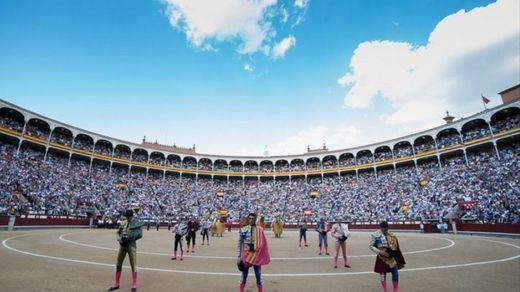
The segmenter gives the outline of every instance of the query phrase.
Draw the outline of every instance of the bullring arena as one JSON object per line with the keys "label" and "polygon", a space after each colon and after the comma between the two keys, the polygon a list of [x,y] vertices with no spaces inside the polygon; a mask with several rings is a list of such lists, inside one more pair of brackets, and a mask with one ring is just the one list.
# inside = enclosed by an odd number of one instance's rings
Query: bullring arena
{"label": "bullring arena", "polygon": [[288,0],[0,1],[0,292],[64,291],[309,292],[392,292],[425,291],[520,292],[520,0],[422,1]]}
{"label": "bullring arena", "polygon": [[[111,280],[117,244],[114,239],[114,230],[91,230],[51,229],[53,230],[6,232],[0,233],[2,242],[0,267],[3,291],[104,291]],[[517,291],[520,284],[520,243],[518,239],[460,235],[405,233],[397,233],[408,264],[401,272],[402,291]],[[268,231],[272,263],[263,269],[265,291],[378,291],[377,275],[372,272],[374,257],[368,249],[368,232],[353,232],[348,241],[348,253],[352,269],[341,268],[332,269],[330,257],[316,255],[316,236],[311,234],[308,247],[298,248],[296,232],[286,231],[281,238],[276,238]],[[222,238],[210,237],[210,246],[197,247],[196,253],[188,255],[182,262],[170,260],[172,235],[164,228],[157,231],[153,230],[147,231],[139,242],[138,261],[142,291],[235,291],[240,277],[236,269],[235,259],[237,231],[226,232]],[[127,266],[123,273],[123,282],[131,276]],[[129,290],[129,284],[123,285],[121,290]],[[251,283],[246,291],[255,291]]]}
{"label": "bullring arena", "polygon": [[[271,157],[233,157],[199,154],[193,149],[182,149],[146,142],[136,144],[104,136],[61,123],[4,101],[0,101],[0,186],[2,191],[0,227],[10,230],[0,232],[0,279],[2,291],[106,291],[111,284],[119,245],[116,240],[117,226],[124,228],[123,214],[129,212],[143,224],[143,237],[137,241],[137,286],[140,291],[237,291],[241,276],[237,268],[237,248],[240,221],[250,212],[256,212],[266,225],[266,233],[271,263],[262,267],[263,291],[380,291],[379,275],[373,272],[376,255],[369,249],[370,235],[379,228],[381,219],[390,221],[390,230],[395,231],[406,265],[400,269],[400,291],[517,291],[520,286],[520,229],[518,209],[519,193],[518,181],[520,117],[519,101],[510,102],[460,120],[408,136],[351,149],[311,151],[302,155]],[[346,242],[349,268],[344,266],[340,256],[338,268],[333,267],[332,255],[318,254],[318,234],[315,230],[322,219],[328,232],[337,220],[348,224],[351,234]],[[210,245],[202,245],[199,234],[195,253],[186,253],[183,259],[172,260],[174,230],[182,222],[190,225],[194,220],[216,232],[228,226],[222,237],[210,236]],[[130,290],[132,276],[127,258],[123,266],[120,290]],[[303,225],[307,226],[308,247],[298,245],[299,233]],[[254,275],[251,271],[244,291],[257,291]],[[270,225],[282,224],[285,228],[280,238],[276,238]],[[328,252],[332,253],[334,239],[330,231]]]}

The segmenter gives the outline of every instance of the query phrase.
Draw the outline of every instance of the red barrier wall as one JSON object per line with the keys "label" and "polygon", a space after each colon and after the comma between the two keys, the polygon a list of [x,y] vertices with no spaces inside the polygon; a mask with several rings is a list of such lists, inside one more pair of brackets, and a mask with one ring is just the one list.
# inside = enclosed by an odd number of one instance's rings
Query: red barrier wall
{"label": "red barrier wall", "polygon": [[[29,218],[17,216],[15,222],[15,227],[20,226],[46,226],[44,227],[51,226],[89,226],[89,219],[85,218]],[[0,216],[0,225],[7,225],[9,218],[8,216]]]}
{"label": "red barrier wall", "polygon": [[[505,233],[509,233],[520,234],[520,224],[486,224],[466,223],[460,223],[456,226],[458,231],[475,232],[488,232]],[[449,227],[451,231],[451,226],[449,226]]]}
{"label": "red barrier wall", "polygon": [[[89,226],[89,218],[29,218],[17,216],[15,223],[15,226],[43,226],[47,227],[54,226]],[[495,224],[461,223],[457,223],[457,230],[467,232],[484,232],[507,233],[520,234],[520,224]],[[391,230],[414,230],[419,231],[419,224],[390,224],[389,226]],[[376,224],[349,224],[349,229],[354,230],[376,230],[380,227]],[[4,226],[8,224],[9,216],[0,216],[0,225]],[[298,229],[298,225],[292,224],[286,224],[285,229]],[[425,232],[431,231],[431,224],[425,224]],[[309,232],[314,229],[315,225],[308,224]],[[240,226],[237,224],[232,224],[233,229]],[[162,222],[160,226],[166,227],[167,223]],[[151,228],[155,228],[155,223],[151,224]],[[450,231],[451,229],[451,224],[447,224]]]}

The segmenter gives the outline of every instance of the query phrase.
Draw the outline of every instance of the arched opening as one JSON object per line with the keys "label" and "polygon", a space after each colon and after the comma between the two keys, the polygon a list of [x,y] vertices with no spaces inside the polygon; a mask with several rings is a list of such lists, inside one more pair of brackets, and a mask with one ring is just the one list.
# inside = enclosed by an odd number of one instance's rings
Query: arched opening
{"label": "arched opening", "polygon": [[428,173],[432,174],[438,171],[439,169],[439,161],[437,157],[438,156],[428,156],[428,157],[417,159],[417,166],[420,172],[424,173]]}
{"label": "arched opening", "polygon": [[287,160],[277,160],[275,163],[275,170],[279,172],[285,171],[289,171],[290,169],[290,168],[289,164]]}
{"label": "arched opening", "polygon": [[263,172],[273,172],[274,168],[273,162],[269,160],[263,160],[265,161],[261,161],[260,166],[260,171]]}
{"label": "arched opening", "polygon": [[61,127],[58,127],[54,128],[51,134],[50,142],[62,145],[67,147],[71,147],[73,138],[73,135],[71,131],[65,128]]}
{"label": "arched opening", "polygon": [[320,159],[316,157],[312,157],[308,159],[307,160],[306,165],[307,169],[317,169],[321,168],[321,166]]}
{"label": "arched opening", "polygon": [[92,151],[93,149],[93,145],[94,141],[92,137],[88,135],[84,134],[78,134],[74,139],[74,148],[87,151]]}
{"label": "arched opening", "polygon": [[357,164],[360,165],[369,163],[373,162],[373,156],[371,151],[369,150],[362,150],[357,153],[356,158]]}
{"label": "arched opening", "polygon": [[225,160],[221,159],[216,159],[214,163],[214,169],[217,170],[227,171],[228,169],[228,164]]}
{"label": "arched opening", "polygon": [[66,167],[68,164],[69,157],[70,155],[68,151],[53,148],[49,148],[48,151],[46,161],[53,164],[54,165],[58,165],[62,167]]}
{"label": "arched opening", "polygon": [[411,161],[404,161],[396,164],[396,171],[399,176],[406,180],[415,178],[417,174],[416,171],[415,165],[413,160],[409,160]]}
{"label": "arched opening", "polygon": [[358,170],[358,183],[361,185],[371,185],[375,184],[375,169],[371,167],[367,168],[361,169]]}
{"label": "arched opening", "polygon": [[498,140],[497,143],[497,147],[499,151],[501,160],[508,162],[513,162],[517,160],[519,158],[516,158],[520,152],[520,134],[519,134],[512,136],[503,138]]}
{"label": "arched opening", "polygon": [[96,142],[94,148],[94,152],[97,154],[108,156],[112,156],[113,148],[113,146],[111,142],[107,140],[101,139],[97,141]]}
{"label": "arched opening", "polygon": [[480,144],[467,148],[466,151],[469,166],[482,167],[487,167],[492,168],[492,166],[489,166],[489,163],[497,161],[497,155],[493,143],[489,142],[489,143]]}
{"label": "arched opening", "polygon": [[396,158],[400,158],[413,155],[413,151],[411,143],[407,141],[400,141],[394,145],[394,155]]}
{"label": "arched opening", "polygon": [[265,185],[266,184],[270,184],[274,182],[274,176],[264,176],[260,177],[260,179],[261,183]]}
{"label": "arched opening", "polygon": [[166,181],[171,184],[174,184],[176,187],[179,183],[180,173],[178,172],[170,171],[166,171],[165,176],[165,181]]}
{"label": "arched opening", "polygon": [[49,136],[50,132],[50,127],[48,123],[40,119],[34,118],[28,121],[26,126],[25,133],[31,136],[45,140],[47,140]]}
{"label": "arched opening", "polygon": [[151,164],[158,165],[164,165],[165,161],[165,156],[162,152],[154,151],[150,154],[150,157],[149,161]]}
{"label": "arched opening", "polygon": [[392,159],[392,151],[390,147],[385,145],[386,146],[381,146],[375,149],[374,151],[375,161],[378,162]]}
{"label": "arched opening", "polygon": [[117,144],[114,150],[114,157],[117,158],[122,159],[129,160],[131,155],[131,151],[130,147],[127,146],[122,144]]}
{"label": "arched opening", "polygon": [[80,171],[86,173],[88,173],[90,165],[91,158],[88,156],[76,153],[71,154],[71,168],[76,169],[76,171]]}
{"label": "arched opening", "polygon": [[[227,186],[227,177],[225,176],[219,176],[215,175],[213,178],[213,185],[216,189],[216,192],[223,192],[225,193]],[[215,168],[215,164],[217,161],[216,159],[215,161],[214,166]]]}
{"label": "arched opening", "polygon": [[4,134],[0,132],[0,156],[9,160],[9,158],[16,154],[20,140],[20,139],[7,135]]}
{"label": "arched opening", "polygon": [[498,133],[503,132],[520,127],[520,109],[516,107],[509,107],[511,108],[506,108],[499,111],[494,114],[491,118],[491,126],[494,133]]}
{"label": "arched opening", "polygon": [[166,160],[167,165],[174,167],[180,167],[181,165],[181,160],[180,156],[173,154],[171,154],[167,156],[167,162]]}
{"label": "arched opening", "polygon": [[133,165],[131,165],[130,168],[130,181],[133,185],[134,181],[137,185],[139,182],[140,181],[144,181],[146,176],[146,168],[144,167]]}
{"label": "arched opening", "polygon": [[258,170],[258,163],[256,161],[250,160],[248,161],[246,161],[244,165],[244,168],[246,172],[257,172]]}
{"label": "arched opening", "polygon": [[110,171],[110,162],[106,160],[100,159],[93,159],[92,168],[92,172],[101,176],[108,176]]}
{"label": "arched opening", "polygon": [[482,138],[490,136],[490,132],[488,124],[482,119],[475,119],[477,120],[472,120],[463,125],[462,128],[461,132],[465,143],[473,140]]}
{"label": "arched opening", "polygon": [[307,176],[308,183],[311,187],[311,188],[315,190],[320,189],[321,185],[323,182],[322,176],[319,174],[310,174],[308,175]]}
{"label": "arched opening", "polygon": [[132,154],[132,161],[138,162],[145,163],[148,161],[148,152],[145,150],[141,148],[135,148]]}
{"label": "arched opening", "polygon": [[419,137],[414,141],[414,145],[415,153],[418,154],[429,151],[435,150],[435,143],[432,136],[428,135],[424,135],[424,136]]}
{"label": "arched opening", "polygon": [[188,156],[184,158],[182,162],[183,168],[194,169],[198,168],[197,167],[197,161],[194,157]]}
{"label": "arched opening", "polygon": [[376,167],[376,172],[378,181],[385,180],[387,181],[396,179],[395,178],[395,174],[393,166],[386,164],[388,165],[380,166]]}
{"label": "arched opening", "polygon": [[446,169],[463,166],[465,163],[465,159],[464,154],[462,150],[459,150],[455,151],[451,151],[440,155],[440,159],[442,167],[446,170],[443,171],[447,171]]}
{"label": "arched opening", "polygon": [[303,160],[301,159],[293,159],[290,164],[290,167],[292,171],[305,170],[305,164]]}
{"label": "arched opening", "polygon": [[346,166],[351,166],[355,165],[355,158],[353,154],[351,153],[344,153],[340,155],[339,160],[339,164],[341,167]]}
{"label": "arched opening", "polygon": [[323,176],[325,181],[332,181],[340,178],[339,173],[337,172],[331,172],[327,173],[324,173]]}
{"label": "arched opening", "polygon": [[199,169],[204,170],[211,171],[213,169],[212,162],[210,159],[206,158],[201,158],[199,161]]}
{"label": "arched opening", "polygon": [[[151,168],[148,171],[148,179],[147,177],[148,183],[150,183],[157,184],[163,177],[163,172],[164,171]],[[150,160],[151,158],[151,153],[150,155]],[[155,162],[154,164],[156,164]],[[163,163],[164,165],[164,162]]]}
{"label": "arched opening", "polygon": [[0,126],[16,131],[21,133],[22,132],[25,121],[24,115],[16,110],[9,108],[5,107],[0,109]]}
{"label": "arched opening", "polygon": [[112,165],[112,173],[114,177],[119,179],[120,180],[126,181],[126,177],[128,174],[129,169],[129,165],[125,164],[122,164],[115,162]]}
{"label": "arched opening", "polygon": [[437,134],[437,145],[439,150],[456,145],[461,144],[461,141],[459,132],[454,128],[447,128],[449,129],[444,129]]}
{"label": "arched opening", "polygon": [[242,172],[243,170],[243,165],[241,161],[237,160],[232,160],[230,163],[230,170],[236,172]]}
{"label": "arched opening", "polygon": [[33,142],[29,140],[22,141],[22,142],[20,150],[20,155],[25,159],[27,159],[35,161],[39,161],[43,160],[45,153],[45,147],[39,144]]}
{"label": "arched opening", "polygon": [[323,168],[328,169],[337,167],[337,160],[336,156],[330,155],[323,157],[323,163],[322,161],[323,167]]}

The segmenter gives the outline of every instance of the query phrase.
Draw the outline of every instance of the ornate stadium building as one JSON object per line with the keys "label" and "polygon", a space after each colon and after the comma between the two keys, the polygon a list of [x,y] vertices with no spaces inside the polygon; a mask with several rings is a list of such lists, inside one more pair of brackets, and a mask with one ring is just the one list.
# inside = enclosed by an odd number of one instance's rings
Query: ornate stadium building
{"label": "ornate stadium building", "polygon": [[358,225],[383,220],[394,222],[416,222],[409,228],[416,228],[419,221],[456,219],[486,223],[520,223],[520,185],[518,181],[520,154],[520,102],[514,88],[505,91],[511,101],[456,121],[447,112],[444,125],[395,139],[348,149],[328,150],[325,146],[297,155],[271,156],[229,156],[197,153],[196,149],[150,143],[143,139],[141,145],[87,131],[49,118],[4,101],[0,100],[0,214],[0,226],[7,223],[5,215],[86,217],[95,214],[99,220],[115,222],[123,209],[132,208],[139,209],[138,217],[171,220],[190,215],[202,216],[224,214],[226,220],[237,223],[248,211],[261,212],[268,223],[279,213],[285,222],[295,224],[304,218],[312,222],[322,218],[335,218],[347,216]]}
{"label": "ornate stadium building", "polygon": [[325,148],[297,155],[271,156],[267,157],[255,156],[228,156],[196,153],[195,148],[183,148],[146,142],[139,144],[129,142],[87,131],[52,119],[30,111],[0,99],[0,137],[3,142],[17,145],[17,152],[27,147],[45,152],[44,161],[50,153],[67,156],[70,165],[71,159],[87,160],[90,166],[94,164],[105,164],[111,167],[124,167],[131,171],[161,172],[163,176],[172,175],[181,178],[185,176],[211,178],[228,180],[232,178],[273,179],[303,177],[307,178],[340,175],[348,173],[374,172],[377,176],[377,169],[395,169],[402,165],[419,165],[426,162],[434,161],[441,167],[445,159],[455,156],[463,157],[466,162],[468,153],[479,151],[483,149],[492,149],[500,157],[499,148],[518,139],[519,135],[520,100],[516,100],[455,121],[448,114],[446,124],[410,135],[359,147],[329,151]]}

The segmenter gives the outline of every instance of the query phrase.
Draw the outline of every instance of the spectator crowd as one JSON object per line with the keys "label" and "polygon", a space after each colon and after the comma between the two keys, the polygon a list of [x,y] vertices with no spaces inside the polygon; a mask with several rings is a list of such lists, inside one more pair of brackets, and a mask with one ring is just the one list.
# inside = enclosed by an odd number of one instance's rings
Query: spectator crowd
{"label": "spectator crowd", "polygon": [[[347,216],[351,221],[362,222],[385,220],[391,221],[436,219],[445,217],[456,211],[459,216],[485,222],[509,222],[520,223],[520,180],[519,156],[520,144],[514,143],[499,148],[499,159],[494,148],[483,148],[467,154],[467,159],[462,155],[419,163],[377,170],[369,169],[338,175],[317,176],[268,179],[246,178],[215,179],[174,174],[134,169],[129,173],[128,168],[96,162],[90,165],[91,161],[68,157],[24,147],[17,154],[17,146],[0,142],[0,214],[84,215],[90,212],[115,221],[121,211],[131,207],[139,207],[138,216],[144,218],[178,218],[189,215],[201,216],[214,213],[219,208],[226,209],[231,220],[236,222],[249,211],[261,212],[269,222],[276,211],[280,211],[285,222],[295,223],[303,219],[305,210],[312,211],[307,221],[315,221],[322,217],[334,218]],[[475,202],[471,208],[461,208],[461,202]],[[314,199],[309,195],[312,190],[318,193]]]}

